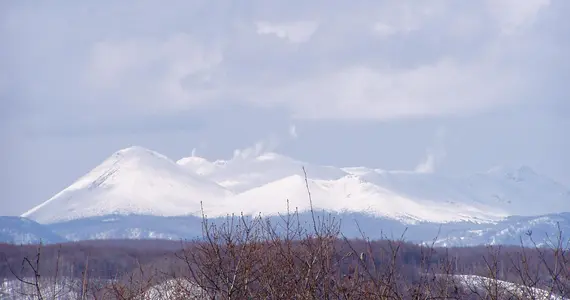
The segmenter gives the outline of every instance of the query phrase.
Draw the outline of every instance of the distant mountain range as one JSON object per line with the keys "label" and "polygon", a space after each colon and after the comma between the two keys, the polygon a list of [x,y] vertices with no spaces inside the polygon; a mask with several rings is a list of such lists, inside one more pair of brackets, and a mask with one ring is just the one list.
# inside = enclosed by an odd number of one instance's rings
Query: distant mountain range
{"label": "distant mountain range", "polygon": [[461,245],[517,243],[524,231],[532,230],[543,241],[545,233],[553,233],[559,225],[566,231],[570,225],[570,189],[545,176],[536,173],[529,167],[496,167],[484,172],[462,177],[446,177],[438,174],[407,171],[388,171],[364,167],[347,167],[319,166],[303,162],[275,153],[252,154],[236,153],[232,159],[212,161],[193,156],[174,161],[156,152],[140,147],[131,147],[117,152],[71,185],[48,200],[25,213],[17,221],[0,218],[0,241],[17,242],[27,241],[32,242],[39,236],[46,241],[91,239],[98,238],[189,238],[201,232],[200,223],[202,210],[211,220],[232,214],[275,216],[289,209],[298,211],[305,217],[309,209],[308,186],[315,210],[334,214],[343,220],[343,232],[353,236],[357,233],[349,227],[356,220],[371,238],[378,238],[380,232],[400,234],[408,227],[407,240],[422,241],[436,239],[438,245]]}
{"label": "distant mountain range", "polygon": [[20,217],[2,216],[0,219],[0,243],[21,244],[36,244],[40,242],[47,243],[57,243],[66,241],[66,239],[52,231],[48,226],[42,225],[32,220]]}
{"label": "distant mountain range", "polygon": [[[427,222],[412,224],[405,224],[397,220],[386,218],[380,218],[360,213],[342,213],[331,215],[341,222],[341,233],[348,238],[362,238],[361,231],[367,237],[373,239],[403,239],[407,241],[438,246],[513,245],[540,246],[557,244],[559,231],[563,234],[563,241],[569,241],[570,223],[570,213],[564,213],[530,217],[510,217],[496,223],[450,222],[441,224]],[[0,217],[0,242],[17,244],[44,243],[57,243],[67,241],[75,241],[99,239],[151,239],[190,240],[200,238],[202,233],[202,219],[194,216],[165,217],[145,215],[108,215],[43,225],[27,219],[16,217]],[[299,219],[310,231],[311,217],[309,213],[299,214]],[[216,224],[226,222],[227,218],[215,218],[207,220]],[[280,217],[268,217],[274,223],[281,222]],[[321,211],[318,217],[326,217]],[[532,239],[527,235],[532,232]]]}

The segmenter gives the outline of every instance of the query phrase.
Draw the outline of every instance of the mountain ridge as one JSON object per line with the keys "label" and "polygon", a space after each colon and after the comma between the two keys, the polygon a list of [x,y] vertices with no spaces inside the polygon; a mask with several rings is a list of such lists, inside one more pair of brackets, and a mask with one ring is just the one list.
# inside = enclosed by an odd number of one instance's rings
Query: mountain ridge
{"label": "mountain ridge", "polygon": [[[339,167],[308,164],[277,153],[237,153],[232,159],[212,161],[194,155],[174,161],[159,153],[139,146],[134,146],[117,151],[99,165],[45,202],[31,209],[22,215],[42,223],[53,223],[110,214],[145,214],[161,216],[199,215],[203,212],[214,217],[234,213],[275,215],[286,210],[287,200],[293,203],[292,207],[304,211],[309,210],[306,185],[308,182],[316,208],[338,212],[366,212],[379,217],[386,217],[409,223],[428,221],[439,223],[465,221],[489,223],[496,222],[512,215],[536,215],[570,211],[570,193],[567,188],[525,166],[517,167],[497,167],[465,177],[448,177],[435,174],[410,171],[389,171],[363,167]],[[305,182],[303,167],[307,170],[307,181]]]}
{"label": "mountain ridge", "polygon": [[45,243],[57,243],[67,241],[65,239],[54,232],[46,226],[26,218],[14,216],[0,216],[0,243],[20,244]]}
{"label": "mountain ridge", "polygon": [[[570,229],[570,212],[528,217],[512,216],[495,223],[456,222],[443,224],[421,222],[414,224],[405,224],[394,219],[378,217],[363,213],[330,213],[315,211],[317,218],[331,216],[336,220],[343,220],[339,224],[342,235],[348,238],[361,238],[363,234],[373,240],[402,237],[405,241],[439,247],[463,247],[483,245],[505,245],[550,247],[557,243],[561,233],[561,243],[566,244],[568,237],[567,233]],[[76,241],[118,239],[196,240],[202,238],[202,218],[195,216],[181,216],[167,217],[144,215],[103,215],[50,224],[39,224],[31,220],[19,217],[0,217],[0,243],[19,244],[37,244],[41,242],[47,244]],[[312,215],[307,212],[291,216],[303,224],[311,224]],[[217,218],[208,218],[208,223],[221,225],[229,221],[225,216]],[[282,224],[281,216],[267,217],[272,224]],[[527,233],[532,232],[532,239]],[[311,230],[311,226],[306,227]]]}

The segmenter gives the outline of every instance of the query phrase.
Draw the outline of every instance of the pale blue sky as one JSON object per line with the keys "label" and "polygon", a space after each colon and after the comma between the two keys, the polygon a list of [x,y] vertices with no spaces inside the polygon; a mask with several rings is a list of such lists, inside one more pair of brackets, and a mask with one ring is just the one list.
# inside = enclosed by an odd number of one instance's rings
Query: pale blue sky
{"label": "pale blue sky", "polygon": [[[570,120],[570,38],[570,1],[526,0],[450,1],[440,0],[411,2],[367,0],[357,1],[265,1],[198,0],[194,1],[56,1],[4,1],[0,3],[0,176],[0,215],[18,214],[49,198],[117,150],[134,144],[150,148],[175,159],[189,155],[195,147],[198,154],[211,159],[230,157],[234,149],[247,147],[258,141],[277,140],[276,151],[315,163],[348,166],[364,165],[388,169],[414,169],[430,149],[437,151],[435,172],[462,174],[483,171],[497,164],[527,165],[569,186]],[[293,139],[287,132],[293,124],[299,137]]]}

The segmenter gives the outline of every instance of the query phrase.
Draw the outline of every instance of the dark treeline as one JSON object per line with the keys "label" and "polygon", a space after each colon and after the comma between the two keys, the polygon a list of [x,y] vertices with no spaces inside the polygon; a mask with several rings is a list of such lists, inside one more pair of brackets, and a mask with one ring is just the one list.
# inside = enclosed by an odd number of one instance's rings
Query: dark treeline
{"label": "dark treeline", "polygon": [[97,240],[45,245],[24,245],[0,244],[0,278],[11,279],[17,275],[27,276],[32,274],[30,268],[21,269],[23,258],[34,258],[40,251],[40,265],[46,267],[42,269],[43,276],[54,276],[56,270],[52,266],[58,264],[69,266],[64,270],[59,270],[67,275],[76,276],[85,270],[87,262],[91,275],[100,278],[111,279],[131,271],[140,264],[146,264],[164,257],[173,256],[174,251],[181,249],[181,242],[162,240]]}
{"label": "dark treeline", "polygon": [[[0,279],[14,279],[16,275],[31,276],[33,271],[29,268],[21,268],[24,258],[34,258],[40,250],[40,262],[43,276],[54,276],[56,263],[69,266],[63,272],[72,276],[76,276],[85,270],[87,264],[91,276],[103,279],[113,279],[129,273],[143,266],[150,265],[167,269],[172,267],[172,261],[179,259],[180,253],[202,246],[199,242],[160,240],[101,240],[45,245],[22,245],[0,244]],[[535,276],[541,279],[550,278],[549,268],[553,268],[560,257],[553,248],[526,248],[515,246],[489,246],[446,248],[423,246],[402,241],[381,240],[377,241],[367,241],[363,239],[343,240],[339,238],[333,241],[337,253],[365,253],[379,267],[389,263],[392,257],[387,256],[387,252],[397,249],[398,253],[394,259],[402,270],[411,270],[410,279],[421,264],[430,264],[436,266],[448,262],[454,274],[469,274],[489,277],[489,263],[493,262],[497,279],[515,282],[520,278],[517,262],[538,267],[532,270]],[[343,274],[351,274],[360,257],[352,255],[344,259],[339,271]],[[301,247],[302,241],[293,241],[291,247]]]}

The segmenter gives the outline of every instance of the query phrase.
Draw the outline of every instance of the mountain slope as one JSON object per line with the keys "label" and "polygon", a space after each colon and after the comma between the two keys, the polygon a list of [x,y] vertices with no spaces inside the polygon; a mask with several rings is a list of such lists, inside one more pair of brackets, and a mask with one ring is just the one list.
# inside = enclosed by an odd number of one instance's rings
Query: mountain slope
{"label": "mountain slope", "polygon": [[178,215],[188,213],[199,213],[201,200],[205,202],[205,208],[215,208],[219,201],[232,193],[215,183],[184,171],[175,163],[161,154],[139,147],[131,147],[117,152],[97,167],[71,185],[42,204],[21,215],[43,223],[49,223],[87,217],[118,213],[123,214],[149,214],[163,216]]}
{"label": "mountain slope", "polygon": [[382,187],[391,191],[403,197],[419,202],[431,201],[438,204],[444,204],[448,208],[457,207],[459,213],[464,207],[466,215],[471,216],[479,215],[481,218],[485,215],[504,216],[516,215],[527,216],[556,213],[570,210],[570,190],[547,177],[536,174],[529,167],[511,168],[494,168],[489,171],[464,177],[447,177],[436,174],[396,171],[385,171],[359,168],[355,171],[361,179]]}
{"label": "mountain slope", "polygon": [[568,234],[570,231],[570,212],[537,216],[511,216],[495,224],[482,224],[462,229],[449,227],[444,229],[445,231],[435,243],[436,246],[472,246],[485,244],[486,245],[520,245],[521,241],[526,246],[556,246],[559,238],[562,238],[562,244],[566,245],[570,242]]}
{"label": "mountain slope", "polygon": [[483,203],[499,208],[507,212],[511,215],[532,216],[570,211],[570,189],[552,180],[545,176],[539,175],[527,166],[518,167],[504,166],[498,166],[486,172],[473,175],[466,178],[461,178],[461,182],[464,187],[464,193]]}
{"label": "mountain slope", "polygon": [[0,243],[21,244],[39,243],[40,241],[44,243],[54,243],[63,242],[66,240],[55,233],[48,228],[31,220],[25,218],[8,216],[0,216]]}
{"label": "mountain slope", "polygon": [[[349,175],[337,180],[309,180],[309,186],[314,209],[340,212],[364,212],[372,216],[393,218],[408,223],[420,221],[435,222],[464,221],[483,221],[487,222],[500,219],[505,215],[500,212],[495,212],[489,207],[478,208],[465,204],[453,204],[427,199],[413,199],[401,195],[391,190],[364,180],[357,176]],[[288,200],[291,208],[306,211],[310,209],[306,184],[302,176],[294,175],[237,195],[228,205],[234,204],[236,211],[242,203],[249,203],[246,213],[251,214],[262,213],[273,215],[283,211]]]}

